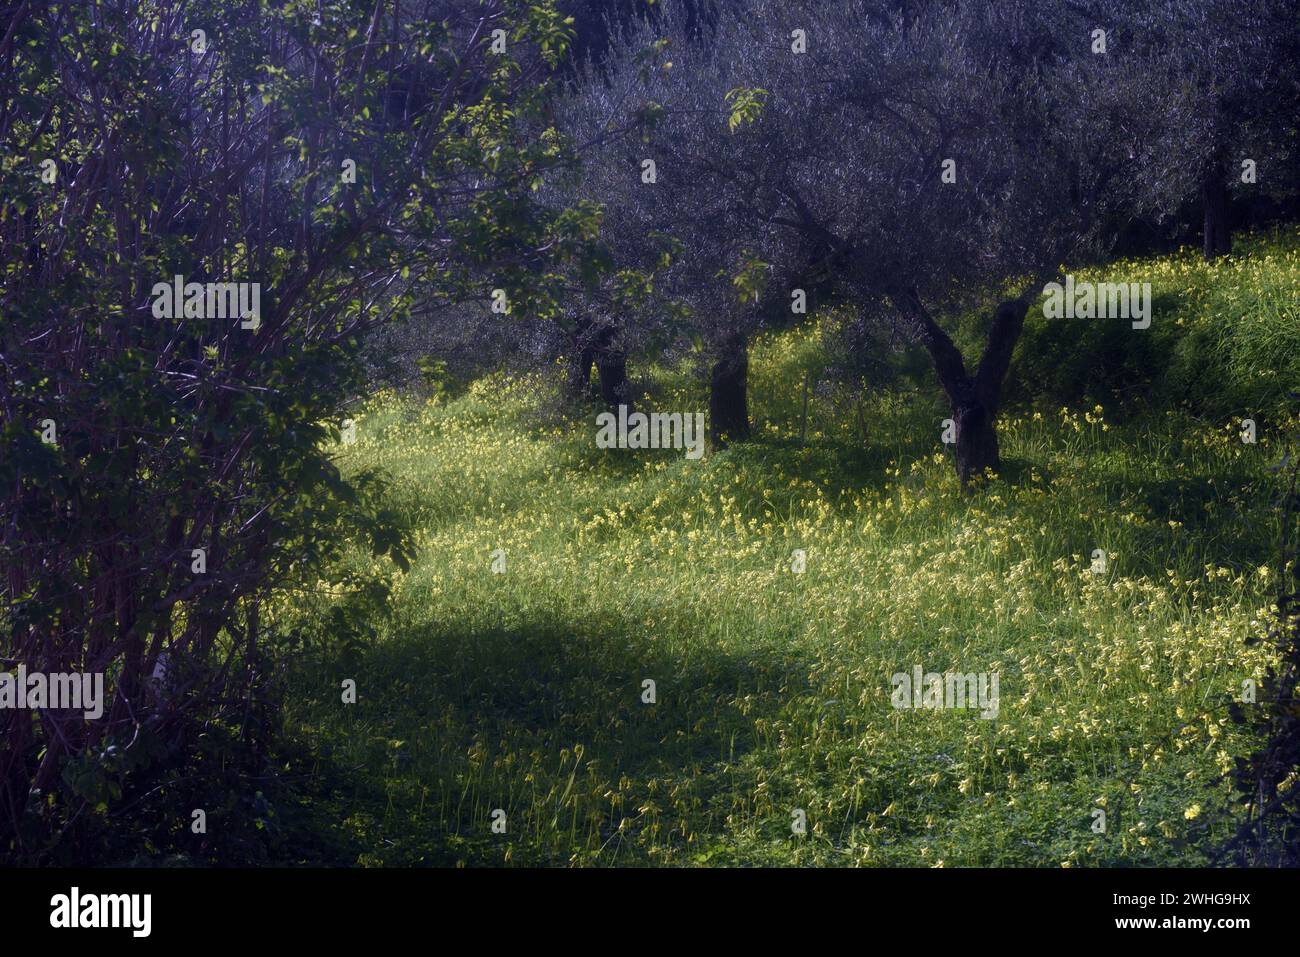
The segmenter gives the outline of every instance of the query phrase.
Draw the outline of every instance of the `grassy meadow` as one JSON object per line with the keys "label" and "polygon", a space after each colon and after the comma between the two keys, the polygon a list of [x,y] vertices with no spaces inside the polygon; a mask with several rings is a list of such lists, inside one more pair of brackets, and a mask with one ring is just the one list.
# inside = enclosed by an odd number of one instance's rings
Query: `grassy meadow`
{"label": "grassy meadow", "polygon": [[[932,379],[862,398],[814,388],[804,422],[804,374],[816,380],[824,359],[818,327],[769,334],[753,346],[750,388],[754,440],[689,462],[681,451],[597,450],[594,413],[559,413],[545,382],[487,377],[448,400],[376,394],[358,417],[357,441],[338,454],[343,470],[381,469],[389,481],[385,502],[411,531],[417,555],[405,574],[359,550],[348,561],[356,581],[390,578],[389,614],[366,617],[345,649],[328,632],[349,598],[322,588],[279,616],[326,643],[295,670],[286,723],[311,759],[297,770],[313,791],[313,820],[335,860],[363,865],[624,865],[1105,866],[1200,864],[1235,821],[1224,773],[1253,745],[1228,718],[1227,705],[1267,665],[1264,644],[1275,582],[1272,466],[1293,423],[1278,416],[1278,396],[1296,383],[1300,237],[1243,239],[1237,255],[1208,267],[1191,252],[1107,267],[1106,278],[1153,282],[1156,306],[1149,333],[1092,320],[1065,327],[1033,310],[1018,354],[1054,358],[1055,382],[1019,379],[999,425],[1004,472],[968,496],[959,489],[939,428],[947,414]],[[972,710],[895,710],[890,675],[922,669],[1000,674],[1000,714],[988,721]],[[635,367],[643,410],[705,410],[708,395],[687,369]],[[1242,442],[1240,418],[1257,420],[1257,442]],[[356,680],[357,704],[341,703],[340,682]],[[806,834],[791,833],[796,810],[806,818]]]}

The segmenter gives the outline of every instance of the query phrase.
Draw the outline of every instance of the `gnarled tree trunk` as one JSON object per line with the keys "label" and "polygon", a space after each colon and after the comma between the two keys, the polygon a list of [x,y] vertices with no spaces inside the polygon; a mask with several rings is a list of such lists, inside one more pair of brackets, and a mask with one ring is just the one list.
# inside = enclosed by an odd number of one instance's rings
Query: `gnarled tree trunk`
{"label": "gnarled tree trunk", "polygon": [[743,336],[735,335],[726,340],[711,370],[709,417],[710,440],[715,448],[725,448],[728,441],[742,441],[748,439],[750,434],[747,399],[748,358],[747,343]]}
{"label": "gnarled tree trunk", "polygon": [[995,425],[1003,383],[1029,306],[1026,296],[999,304],[977,372],[974,376],[968,375],[961,353],[912,292],[895,300],[897,306],[913,320],[929,353],[952,410],[955,429],[955,465],[960,480],[965,487],[971,478],[983,475],[985,469],[1000,470],[1000,459]]}

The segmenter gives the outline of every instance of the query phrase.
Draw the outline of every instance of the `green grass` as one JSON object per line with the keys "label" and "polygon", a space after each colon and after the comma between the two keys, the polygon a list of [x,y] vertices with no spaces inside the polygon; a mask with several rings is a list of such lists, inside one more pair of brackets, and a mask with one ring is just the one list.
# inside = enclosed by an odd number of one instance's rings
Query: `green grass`
{"label": "green grass", "polygon": [[1065,402],[1141,405],[1154,409],[1177,408],[1208,416],[1255,415],[1275,410],[1300,382],[1300,229],[1292,225],[1269,235],[1245,235],[1235,238],[1234,254],[1207,265],[1194,248],[1161,258],[1119,260],[1102,269],[1074,270],[1077,280],[1150,282],[1154,304],[1151,330],[1137,335],[1126,320],[1067,322],[1045,319],[1040,310],[1031,310],[1011,376],[1011,392],[1022,400],[1046,394]]}
{"label": "green grass", "polygon": [[[1109,411],[1020,406],[1001,421],[1004,474],[972,496],[962,495],[938,435],[943,409],[929,392],[870,399],[862,428],[847,404],[818,394],[801,444],[802,370],[818,356],[815,330],[771,336],[754,347],[751,383],[755,441],[691,462],[681,452],[596,450],[593,411],[577,422],[548,419],[534,383],[482,381],[449,405],[376,396],[360,420],[359,441],[340,456],[346,468],[383,467],[393,480],[388,502],[415,533],[419,557],[395,582],[390,617],[372,621],[375,639],[359,658],[318,656],[298,673],[287,716],[292,735],[317,756],[326,814],[348,859],[364,864],[1084,866],[1198,864],[1233,824],[1223,774],[1249,747],[1225,710],[1245,679],[1262,676],[1266,653],[1244,639],[1265,632],[1273,595],[1271,478],[1283,422],[1262,423],[1257,445],[1242,444],[1233,418],[1210,421],[1175,410],[1109,419]],[[996,721],[963,710],[894,710],[890,677],[920,664],[928,671],[998,672],[1002,699]],[[653,409],[705,409],[706,398],[686,375],[663,371],[647,384]],[[339,599],[324,591],[291,613],[308,629]],[[359,551],[350,570],[363,576],[387,571]],[[340,703],[342,679],[357,680],[358,703]],[[1105,573],[1090,571],[1094,548],[1108,553]],[[806,813],[807,835],[791,834],[794,810]],[[491,553],[505,550],[506,574],[493,574]],[[506,834],[492,833],[493,810],[505,811]],[[1106,833],[1092,831],[1096,807],[1108,813]],[[644,680],[656,682],[657,703],[642,703]],[[794,549],[807,553],[803,574],[790,570]]]}

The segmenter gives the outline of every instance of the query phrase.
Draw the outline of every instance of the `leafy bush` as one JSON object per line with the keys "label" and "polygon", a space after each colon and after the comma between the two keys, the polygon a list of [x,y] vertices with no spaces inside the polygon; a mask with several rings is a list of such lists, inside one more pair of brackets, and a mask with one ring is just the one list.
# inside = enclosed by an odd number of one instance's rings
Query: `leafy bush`
{"label": "leafy bush", "polygon": [[[317,4],[20,5],[8,20],[0,66],[0,275],[0,433],[5,451],[0,461],[0,658],[29,672],[103,674],[105,697],[101,718],[66,709],[0,711],[0,856],[45,861],[79,845],[95,856],[88,833],[109,822],[123,832],[122,808],[173,817],[140,826],[172,834],[188,821],[189,804],[158,806],[149,782],[195,766],[237,740],[246,755],[263,758],[275,734],[279,680],[300,636],[277,629],[277,602],[303,588],[351,540],[404,566],[410,546],[375,500],[376,477],[361,471],[344,480],[335,464],[350,397],[362,390],[361,336],[378,323],[407,314],[416,295],[452,300],[481,294],[481,267],[508,252],[522,277],[549,243],[547,218],[529,215],[530,185],[564,151],[557,138],[532,135],[545,79],[562,49],[567,29],[548,3],[411,1],[381,24],[374,6],[340,1]],[[187,283],[239,283],[237,302],[218,310],[215,292],[164,307],[175,276]],[[484,16],[511,28],[510,55],[490,51]]]}

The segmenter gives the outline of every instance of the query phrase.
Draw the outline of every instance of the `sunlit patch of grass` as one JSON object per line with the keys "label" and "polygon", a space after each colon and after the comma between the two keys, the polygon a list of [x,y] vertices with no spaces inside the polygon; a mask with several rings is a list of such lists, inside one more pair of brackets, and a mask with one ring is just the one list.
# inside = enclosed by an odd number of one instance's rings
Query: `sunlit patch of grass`
{"label": "sunlit patch of grass", "polygon": [[1040,308],[1030,308],[1012,375],[1012,391],[1021,397],[1044,394],[1077,404],[1094,401],[1140,408],[1181,408],[1212,417],[1271,417],[1300,382],[1300,229],[1288,225],[1268,234],[1245,234],[1234,237],[1234,253],[1206,264],[1198,249],[1185,248],[1170,256],[1118,260],[1102,267],[1072,270],[1077,281],[1150,283],[1153,303],[1150,329],[1134,330],[1127,319],[1062,320],[1045,318]]}

